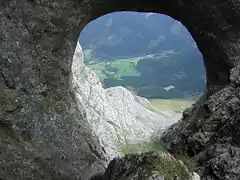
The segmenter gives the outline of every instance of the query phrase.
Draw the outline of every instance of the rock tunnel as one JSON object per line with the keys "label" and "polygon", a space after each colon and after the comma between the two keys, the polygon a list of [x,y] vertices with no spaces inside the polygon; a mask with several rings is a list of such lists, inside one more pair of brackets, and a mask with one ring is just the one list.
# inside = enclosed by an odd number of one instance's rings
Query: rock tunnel
{"label": "rock tunnel", "polygon": [[200,175],[205,178],[209,177],[217,179],[223,178],[238,179],[240,175],[240,168],[239,115],[240,110],[239,89],[239,69],[238,65],[240,56],[240,2],[233,0],[220,1],[210,0],[184,1],[180,0],[156,1],[150,0],[132,1],[120,0],[2,0],[0,4],[0,67],[1,71],[0,82],[0,125],[1,179],[55,179],[87,179],[96,172],[101,172],[107,166],[103,148],[99,144],[96,135],[91,130],[88,123],[84,121],[85,114],[75,102],[75,98],[71,88],[71,66],[73,54],[79,32],[90,21],[109,12],[122,11],[154,12],[168,15],[181,22],[191,33],[203,55],[207,74],[207,91],[204,97],[189,110],[185,110],[183,120],[170,128],[163,138],[167,143],[167,148],[174,153],[182,152],[192,156],[197,156],[200,167]]}

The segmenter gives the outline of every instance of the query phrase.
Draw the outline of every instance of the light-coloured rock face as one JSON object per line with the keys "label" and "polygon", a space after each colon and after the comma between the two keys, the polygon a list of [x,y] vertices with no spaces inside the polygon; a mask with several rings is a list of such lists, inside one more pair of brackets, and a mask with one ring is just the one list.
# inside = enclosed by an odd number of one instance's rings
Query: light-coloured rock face
{"label": "light-coloured rock face", "polygon": [[110,98],[110,103],[116,111],[117,119],[118,126],[120,127],[119,131],[121,135],[125,134],[125,141],[128,143],[138,143],[151,140],[149,139],[154,139],[160,136],[163,131],[168,127],[175,122],[180,119],[181,115],[173,112],[169,113],[170,112],[162,112],[153,106],[151,104],[146,98],[140,97],[133,94],[129,91],[123,87],[119,86],[118,87],[114,87],[106,89],[107,94]]}
{"label": "light-coloured rock face", "polygon": [[105,90],[102,86],[100,81],[96,74],[83,64],[83,54],[79,43],[77,45],[73,59],[72,69],[73,71],[73,86],[76,93],[77,99],[80,107],[86,111],[87,120],[92,127],[94,132],[97,134],[108,155],[112,158],[118,154],[118,144],[129,144],[145,142],[157,138],[161,135],[162,131],[178,120],[181,115],[174,113],[164,113],[160,112],[154,107],[151,104],[147,99],[137,96],[121,86],[109,88]]}

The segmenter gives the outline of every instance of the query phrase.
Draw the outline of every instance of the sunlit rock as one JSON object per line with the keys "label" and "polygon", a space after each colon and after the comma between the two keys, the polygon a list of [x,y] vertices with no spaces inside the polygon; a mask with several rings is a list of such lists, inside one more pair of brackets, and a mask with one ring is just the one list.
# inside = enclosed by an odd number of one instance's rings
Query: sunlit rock
{"label": "sunlit rock", "polygon": [[179,119],[180,119],[181,115],[174,112],[161,112],[156,108],[146,99],[135,95],[121,86],[104,89],[103,88],[99,79],[95,73],[83,64],[83,54],[79,43],[78,43],[74,54],[72,67],[73,73],[73,86],[77,96],[77,100],[79,104],[84,110],[86,113],[86,119],[92,127],[93,131],[95,131],[107,153],[112,158],[120,153],[119,145],[147,142],[153,140],[159,139],[159,138],[164,130]]}

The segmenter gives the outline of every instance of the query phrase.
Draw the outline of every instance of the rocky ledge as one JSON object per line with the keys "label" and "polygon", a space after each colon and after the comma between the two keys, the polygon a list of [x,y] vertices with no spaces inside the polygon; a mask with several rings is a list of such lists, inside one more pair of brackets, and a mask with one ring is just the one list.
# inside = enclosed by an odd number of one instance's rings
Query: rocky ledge
{"label": "rocky ledge", "polygon": [[176,159],[169,154],[163,152],[159,153],[153,152],[146,152],[148,153],[136,154],[129,154],[122,158],[117,157],[112,160],[108,166],[108,167],[104,174],[99,174],[94,176],[89,180],[148,180],[200,180],[200,177],[196,173],[189,171],[182,161]]}
{"label": "rocky ledge", "polygon": [[183,118],[181,121],[175,124],[164,134],[163,139],[166,143],[166,148],[170,151],[175,154],[181,153],[193,158],[198,163],[199,169],[199,173],[204,179],[236,180],[240,180],[240,133],[239,129],[240,125],[240,88],[240,83],[239,79],[240,65],[231,70],[230,77],[230,84],[225,86],[216,92],[210,95],[206,94],[193,106],[185,111]]}

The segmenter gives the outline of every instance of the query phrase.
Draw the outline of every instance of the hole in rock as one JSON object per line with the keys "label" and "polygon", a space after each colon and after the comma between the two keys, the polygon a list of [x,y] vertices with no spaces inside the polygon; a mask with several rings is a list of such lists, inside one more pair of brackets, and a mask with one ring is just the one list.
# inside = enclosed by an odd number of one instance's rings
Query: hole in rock
{"label": "hole in rock", "polygon": [[168,16],[154,13],[122,12],[115,12],[98,18],[88,24],[82,31],[79,36],[78,43],[73,60],[73,71],[76,91],[80,102],[87,110],[87,117],[105,149],[110,156],[114,157],[117,152],[123,153],[163,150],[163,145],[159,140],[162,133],[168,127],[180,119],[182,111],[193,104],[202,94],[205,90],[205,86],[206,78],[202,55],[190,33],[180,22],[173,19]]}

